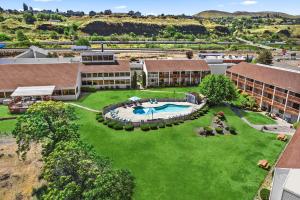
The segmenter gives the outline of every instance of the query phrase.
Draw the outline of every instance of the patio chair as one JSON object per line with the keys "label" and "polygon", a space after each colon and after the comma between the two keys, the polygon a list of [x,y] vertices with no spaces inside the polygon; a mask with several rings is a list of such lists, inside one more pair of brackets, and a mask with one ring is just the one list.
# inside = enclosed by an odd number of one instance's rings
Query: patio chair
{"label": "patio chair", "polygon": [[150,104],[154,104],[153,103],[152,99],[149,100]]}
{"label": "patio chair", "polygon": [[157,100],[155,98],[154,103],[154,104],[158,104]]}

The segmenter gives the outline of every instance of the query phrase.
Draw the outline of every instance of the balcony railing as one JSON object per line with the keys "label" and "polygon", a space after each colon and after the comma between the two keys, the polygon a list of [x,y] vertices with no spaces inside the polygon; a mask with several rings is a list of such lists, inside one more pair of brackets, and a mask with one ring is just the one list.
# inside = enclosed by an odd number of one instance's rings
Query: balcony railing
{"label": "balcony railing", "polygon": [[264,97],[263,96],[263,101],[271,105],[272,104],[272,100],[268,98]]}
{"label": "balcony railing", "polygon": [[262,85],[255,83],[254,82],[254,87],[258,89],[262,89],[264,87]]}
{"label": "balcony railing", "polygon": [[292,108],[288,106],[287,105],[286,112],[293,114],[297,116],[299,115],[299,110]]}
{"label": "balcony railing", "polygon": [[288,100],[296,103],[300,104],[300,98],[298,97],[294,97],[296,96],[289,95],[289,96]]}
{"label": "balcony railing", "polygon": [[288,94],[275,90],[275,96],[285,99],[286,99],[287,95]]}
{"label": "balcony railing", "polygon": [[274,89],[269,88],[265,87],[264,89],[264,93],[265,92],[272,94],[274,93]]}
{"label": "balcony railing", "polygon": [[273,102],[273,106],[281,110],[284,110],[285,106],[285,105],[275,101]]}

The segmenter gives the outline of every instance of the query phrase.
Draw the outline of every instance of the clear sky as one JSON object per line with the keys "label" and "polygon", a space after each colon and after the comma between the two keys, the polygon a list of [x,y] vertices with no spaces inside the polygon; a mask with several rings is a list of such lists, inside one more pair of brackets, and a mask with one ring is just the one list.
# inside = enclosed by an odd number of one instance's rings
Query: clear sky
{"label": "clear sky", "polygon": [[70,9],[76,11],[83,11],[88,12],[91,10],[98,11],[102,11],[106,9],[110,9],[114,12],[128,12],[129,10],[140,11],[144,14],[155,14],[155,15],[163,13],[168,14],[185,14],[192,15],[205,10],[220,10],[232,12],[235,11],[278,11],[296,15],[300,15],[300,0],[0,0],[0,6],[4,8],[21,9],[23,2],[36,9],[50,9],[54,10],[57,8],[60,10],[65,11]]}

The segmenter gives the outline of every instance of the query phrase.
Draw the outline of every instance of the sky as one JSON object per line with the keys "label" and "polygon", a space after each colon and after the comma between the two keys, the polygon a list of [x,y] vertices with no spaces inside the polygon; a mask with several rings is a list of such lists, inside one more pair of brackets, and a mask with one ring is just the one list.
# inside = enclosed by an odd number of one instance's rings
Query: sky
{"label": "sky", "polygon": [[22,9],[23,2],[35,9],[50,9],[54,10],[57,8],[62,11],[71,10],[89,12],[91,9],[97,12],[110,9],[114,12],[127,12],[131,10],[143,12],[141,14],[152,14],[157,15],[162,13],[167,14],[183,14],[192,15],[205,10],[219,10],[231,12],[238,11],[272,11],[285,12],[289,14],[300,15],[300,0],[0,0],[0,7],[7,9]]}

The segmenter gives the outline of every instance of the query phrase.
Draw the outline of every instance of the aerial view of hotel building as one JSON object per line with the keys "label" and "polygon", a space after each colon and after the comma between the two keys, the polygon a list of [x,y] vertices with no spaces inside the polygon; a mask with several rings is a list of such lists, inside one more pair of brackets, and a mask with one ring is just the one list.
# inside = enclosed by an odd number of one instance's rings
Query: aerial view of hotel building
{"label": "aerial view of hotel building", "polygon": [[243,62],[234,66],[227,70],[226,74],[235,84],[238,88],[251,95],[255,98],[257,102],[263,110],[274,113],[280,117],[290,122],[295,122],[300,120],[300,71],[258,64],[251,64]]}

